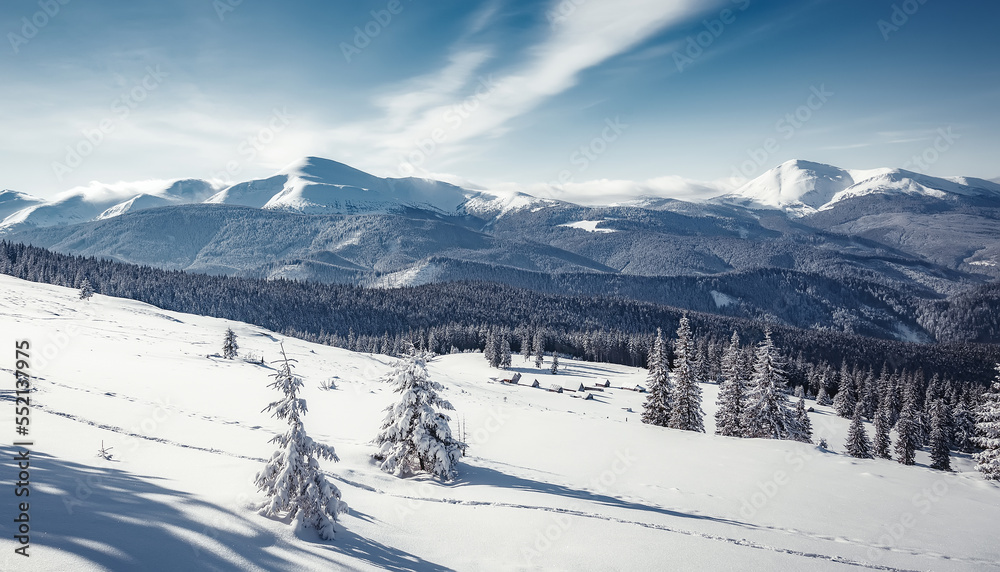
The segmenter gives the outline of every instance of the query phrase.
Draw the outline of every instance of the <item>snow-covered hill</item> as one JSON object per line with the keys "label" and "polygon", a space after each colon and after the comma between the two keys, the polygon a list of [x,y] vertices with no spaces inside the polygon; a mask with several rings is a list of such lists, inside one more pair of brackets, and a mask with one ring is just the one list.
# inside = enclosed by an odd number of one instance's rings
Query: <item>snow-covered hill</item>
{"label": "snow-covered hill", "polygon": [[[305,380],[306,428],[312,437],[336,446],[341,462],[323,464],[352,508],[339,522],[336,540],[328,543],[257,515],[249,506],[257,498],[252,478],[274,446],[266,443],[282,425],[260,410],[277,395],[267,387],[271,366],[216,357],[227,325],[236,331],[242,354],[276,359],[281,336],[254,326],[160,310],[140,303],[95,295],[89,302],[78,300],[77,291],[0,277],[0,345],[11,348],[17,339],[31,339],[36,391],[32,396],[31,560],[15,555],[11,518],[0,519],[0,570],[112,570],[135,569],[210,570],[653,570],[657,569],[826,570],[884,569],[991,570],[1000,568],[994,530],[1000,516],[1000,486],[982,480],[966,457],[954,458],[955,474],[931,471],[922,453],[915,468],[883,460],[855,460],[841,454],[848,423],[821,406],[811,415],[816,434],[829,440],[831,452],[803,443],[723,438],[711,435],[716,386],[703,385],[708,435],[681,432],[639,424],[643,395],[629,389],[644,381],[643,369],[565,360],[563,373],[553,376],[515,358],[512,372],[491,371],[480,354],[443,355],[430,363],[431,377],[447,385],[443,395],[455,405],[453,428],[461,420],[471,445],[457,481],[444,484],[421,478],[402,480],[380,472],[369,458],[383,409],[396,397],[380,379],[391,359],[286,339],[285,346]],[[522,386],[500,384],[490,378],[522,372]],[[543,389],[557,383],[567,391],[556,393],[523,385],[537,379]],[[115,454],[111,462],[95,456],[102,443]],[[570,391],[608,379],[611,388]],[[14,403],[6,403],[2,425],[10,427]],[[5,472],[16,451],[4,444]],[[338,389],[322,390],[319,383],[333,378]]]}
{"label": "snow-covered hill", "polygon": [[9,190],[0,190],[0,221],[18,211],[29,208],[44,202],[43,200],[25,193]]}
{"label": "snow-covered hill", "polygon": [[[31,198],[28,205],[9,213],[0,223],[0,235],[28,229],[71,225],[114,217],[129,212],[164,206],[202,202],[216,191],[209,182],[195,179],[154,181],[105,185],[98,183],[69,190],[51,202]],[[5,211],[0,199],[0,215]]]}
{"label": "snow-covered hill", "polygon": [[901,169],[847,170],[828,165],[800,160],[793,160],[783,163],[748,182],[732,193],[718,197],[716,201],[754,208],[772,208],[782,210],[793,216],[805,216],[819,211],[832,209],[838,202],[874,194],[923,196],[941,199],[957,196],[971,197],[984,196],[1000,199],[1000,184],[982,179],[963,177],[942,178],[929,176]]}

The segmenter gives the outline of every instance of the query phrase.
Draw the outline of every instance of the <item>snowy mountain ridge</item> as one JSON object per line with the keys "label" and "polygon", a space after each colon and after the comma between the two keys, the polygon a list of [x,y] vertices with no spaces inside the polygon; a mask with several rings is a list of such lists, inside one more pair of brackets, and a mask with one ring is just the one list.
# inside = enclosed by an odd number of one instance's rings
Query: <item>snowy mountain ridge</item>
{"label": "snowy mountain ridge", "polygon": [[713,201],[753,208],[779,209],[796,218],[833,208],[841,201],[873,194],[925,196],[940,199],[947,199],[952,196],[989,196],[1000,199],[1000,184],[982,179],[963,177],[934,177],[902,169],[883,168],[863,170],[848,170],[824,164],[800,160],[792,160],[781,164],[743,185],[731,193],[716,197]]}
{"label": "snowy mountain ridge", "polygon": [[[426,178],[380,178],[336,161],[315,157],[304,157],[269,177],[241,182],[222,188],[205,180],[191,179],[149,183],[106,185],[98,183],[69,191],[51,202],[14,191],[0,191],[0,235],[31,227],[61,226],[115,217],[127,212],[172,205],[199,203],[235,205],[305,214],[387,214],[412,208],[448,215],[470,215],[490,219],[521,210],[531,210],[556,205],[577,206],[564,201],[539,198],[520,191],[473,190]],[[754,209],[778,209],[796,218],[827,210],[848,199],[875,194],[915,195],[936,198],[987,196],[1000,198],[1000,182],[966,177],[934,177],[901,169],[851,170],[803,160],[791,160],[773,168],[732,192],[709,200],[706,204],[722,204]],[[646,198],[623,205],[657,209],[670,202],[669,208],[691,210],[691,202]]]}

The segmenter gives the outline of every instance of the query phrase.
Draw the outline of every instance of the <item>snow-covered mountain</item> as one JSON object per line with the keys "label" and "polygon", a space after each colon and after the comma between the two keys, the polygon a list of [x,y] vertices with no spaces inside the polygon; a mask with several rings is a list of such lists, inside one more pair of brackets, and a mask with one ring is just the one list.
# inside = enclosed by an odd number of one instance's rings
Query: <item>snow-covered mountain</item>
{"label": "snow-covered mountain", "polygon": [[[186,179],[187,180],[158,181],[104,185],[96,183],[68,191],[53,201],[43,201],[31,198],[25,200],[30,203],[7,215],[0,223],[0,235],[27,229],[70,225],[109,218],[126,213],[155,207],[202,202],[216,191],[211,183],[202,180]],[[0,215],[5,211],[0,201]]]}
{"label": "snow-covered mountain", "polygon": [[381,214],[397,212],[413,208],[447,214],[456,214],[466,208],[476,213],[501,212],[530,205],[538,199],[522,194],[495,195],[490,193],[465,189],[445,182],[419,178],[381,178],[332,160],[315,157],[307,157],[290,165],[271,177],[244,182],[228,187],[208,199],[206,203],[237,205],[307,214]]}
{"label": "snow-covered mountain", "polygon": [[14,213],[44,203],[44,200],[21,192],[10,190],[0,190],[0,221]]}
{"label": "snow-covered mountain", "polygon": [[794,217],[807,216],[819,211],[832,209],[838,202],[874,194],[914,196],[947,199],[959,196],[1000,198],[1000,184],[982,179],[962,177],[943,178],[930,176],[902,169],[847,170],[824,164],[792,159],[766,172],[729,194],[718,197],[715,201],[752,208],[768,208],[781,210]]}

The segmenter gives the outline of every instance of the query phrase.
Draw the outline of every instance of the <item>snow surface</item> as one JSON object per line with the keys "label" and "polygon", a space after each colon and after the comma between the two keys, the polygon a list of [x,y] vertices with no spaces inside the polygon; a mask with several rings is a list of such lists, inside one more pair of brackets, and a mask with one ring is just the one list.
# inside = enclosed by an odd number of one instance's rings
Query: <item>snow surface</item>
{"label": "snow surface", "polygon": [[[260,411],[277,396],[268,386],[273,367],[217,357],[227,325],[237,332],[240,351],[275,360],[281,336],[255,326],[161,310],[145,304],[98,295],[81,302],[75,290],[0,277],[0,346],[11,348],[16,339],[32,340],[36,394],[32,394],[31,561],[13,554],[12,489],[7,491],[0,527],[0,569],[5,570],[625,570],[855,570],[859,569],[996,570],[1000,555],[994,527],[1000,519],[1000,486],[982,479],[965,456],[953,458],[956,473],[931,471],[924,452],[914,468],[883,460],[857,460],[842,455],[848,423],[821,406],[811,415],[816,434],[829,440],[831,451],[796,442],[723,438],[712,435],[717,385],[703,385],[707,435],[647,426],[638,422],[644,395],[626,389],[645,382],[644,369],[560,359],[564,372],[555,377],[515,356],[511,372],[489,369],[481,354],[446,355],[429,362],[430,376],[446,386],[443,396],[456,406],[452,428],[463,420],[471,444],[456,481],[442,484],[425,478],[399,479],[379,471],[370,458],[383,409],[396,398],[381,378],[393,360],[286,338],[285,347],[305,380],[306,428],[313,438],[335,446],[341,462],[323,464],[352,510],[338,522],[336,540],[324,543],[311,531],[296,535],[287,524],[259,516],[248,505],[259,499],[251,479],[274,447],[266,442],[284,425]],[[606,380],[613,386],[584,401],[574,389]],[[12,427],[13,403],[4,400],[0,426]],[[14,448],[2,445],[3,473],[9,475]],[[568,390],[557,394],[527,386],[536,378],[545,389],[555,382]],[[523,373],[518,387],[489,379]],[[95,456],[102,442],[115,454],[111,462]],[[333,378],[338,390],[322,390],[319,383]],[[14,367],[12,349],[3,368]]]}
{"label": "snow surface", "polygon": [[738,300],[724,293],[713,290],[711,290],[710,293],[717,308],[722,308],[733,304],[737,304]]}
{"label": "snow surface", "polygon": [[582,221],[578,221],[557,225],[559,226],[580,229],[588,232],[609,233],[617,232],[617,229],[603,228],[598,228],[598,225],[608,221],[603,220],[595,221],[584,220]]}

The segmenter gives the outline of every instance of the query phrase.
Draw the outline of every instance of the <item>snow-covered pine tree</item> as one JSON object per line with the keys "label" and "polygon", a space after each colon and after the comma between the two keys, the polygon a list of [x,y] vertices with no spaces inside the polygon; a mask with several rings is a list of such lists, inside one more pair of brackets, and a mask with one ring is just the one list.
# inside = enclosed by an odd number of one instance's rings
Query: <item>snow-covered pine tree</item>
{"label": "snow-covered pine tree", "polygon": [[663,337],[661,329],[658,328],[653,347],[648,357],[647,394],[642,415],[642,423],[666,427],[669,423],[672,406],[673,385],[670,379],[665,341]]}
{"label": "snow-covered pine tree", "polygon": [[[976,468],[983,474],[984,478],[992,480],[1000,480],[1000,376],[998,374],[989,391],[983,395],[983,400],[976,412],[977,419],[976,428],[977,435],[975,441],[983,450],[973,456],[977,463]],[[1000,372],[1000,365],[997,365],[998,372]]]}
{"label": "snow-covered pine tree", "polygon": [[954,428],[954,434],[952,443],[954,449],[966,453],[973,453],[976,449],[975,443],[976,429],[975,417],[964,398],[956,404],[952,410],[952,424]]}
{"label": "snow-covered pine tree", "polygon": [[916,404],[911,394],[905,399],[901,413],[896,425],[898,439],[895,445],[895,450],[898,462],[905,465],[911,465],[915,464],[915,452],[918,446],[918,431],[916,419]]}
{"label": "snow-covered pine tree", "polygon": [[84,278],[81,284],[79,294],[79,298],[83,300],[88,300],[92,297],[95,292],[88,278]]}
{"label": "snow-covered pine tree", "polygon": [[694,353],[696,349],[692,337],[692,333],[687,316],[682,316],[677,333],[678,338],[675,344],[674,359],[672,374],[674,382],[671,411],[667,427],[689,431],[704,432],[703,418],[704,414],[701,407],[701,389],[699,385],[699,381],[696,377],[699,370]]}
{"label": "snow-covered pine tree", "polygon": [[808,443],[812,443],[812,427],[807,411],[804,397],[800,397],[795,410],[795,421],[793,434],[790,436],[794,440]]}
{"label": "snow-covered pine tree", "polygon": [[950,458],[951,441],[948,435],[948,429],[950,422],[950,411],[946,401],[942,398],[935,399],[930,407],[931,430],[930,437],[931,468],[944,471],[951,471]]}
{"label": "snow-covered pine tree", "polygon": [[484,357],[491,367],[495,368],[499,366],[499,343],[494,330],[490,329],[486,337],[484,352]]}
{"label": "snow-covered pine tree", "polygon": [[855,410],[849,430],[846,442],[846,453],[852,457],[866,459],[874,458],[872,451],[872,445],[863,424],[864,404],[860,402],[855,405]]}
{"label": "snow-covered pine tree", "polygon": [[449,424],[450,418],[437,410],[453,410],[452,405],[437,394],[444,386],[429,379],[424,357],[415,353],[399,361],[387,379],[396,386],[394,391],[400,394],[400,400],[386,409],[387,413],[374,443],[381,448],[372,456],[381,462],[380,469],[398,476],[406,476],[417,471],[426,471],[443,480],[452,480],[457,474],[457,465],[462,455],[463,444],[452,436]]}
{"label": "snow-covered pine tree", "polygon": [[833,405],[838,415],[844,418],[852,418],[858,400],[854,376],[851,373],[845,361],[842,366],[839,381],[838,390],[833,400]]}
{"label": "snow-covered pine tree", "polygon": [[504,370],[511,368],[512,354],[508,333],[504,332],[501,337],[499,347],[499,368]]}
{"label": "snow-covered pine tree", "polygon": [[765,339],[758,345],[752,375],[748,386],[741,424],[745,438],[789,439],[794,435],[795,419],[787,404],[785,376],[769,329],[765,331]]}
{"label": "snow-covered pine tree", "polygon": [[238,354],[238,349],[239,347],[236,340],[237,337],[235,333],[231,328],[227,328],[224,338],[222,351],[224,359],[234,359]]}
{"label": "snow-covered pine tree", "polygon": [[297,526],[315,528],[321,538],[328,540],[334,538],[334,523],[340,513],[347,511],[348,507],[342,500],[339,489],[327,481],[320,468],[319,459],[339,461],[333,447],[315,442],[305,433],[302,418],[307,411],[305,400],[298,397],[303,381],[293,373],[292,360],[288,359],[282,344],[280,365],[270,386],[282,393],[282,398],[270,404],[264,411],[273,411],[273,416],[288,423],[287,432],[270,439],[279,446],[255,478],[256,487],[268,498],[260,507],[260,514],[270,517],[295,519]]}
{"label": "snow-covered pine tree", "polygon": [[559,365],[558,355],[553,351],[552,361],[550,371],[551,374],[555,375],[558,373]]}
{"label": "snow-covered pine tree", "polygon": [[525,327],[522,334],[520,348],[520,354],[522,355],[524,363],[530,361],[531,355],[532,341],[529,327]]}
{"label": "snow-covered pine tree", "polygon": [[742,437],[742,431],[740,423],[742,413],[746,382],[741,364],[741,356],[740,341],[738,333],[734,331],[729,345],[723,354],[721,367],[723,380],[719,390],[717,401],[716,422],[716,434],[725,436]]}
{"label": "snow-covered pine tree", "polygon": [[826,390],[825,384],[821,383],[819,387],[818,393],[816,397],[816,401],[817,405],[825,406],[829,406],[833,404],[833,403]]}
{"label": "snow-covered pine tree", "polygon": [[873,455],[878,458],[891,459],[891,442],[890,431],[891,427],[890,416],[891,415],[887,401],[884,396],[875,414],[873,448]]}
{"label": "snow-covered pine tree", "polygon": [[535,359],[535,369],[541,369],[542,367],[544,355],[544,339],[541,330],[537,330],[535,334],[533,344]]}

